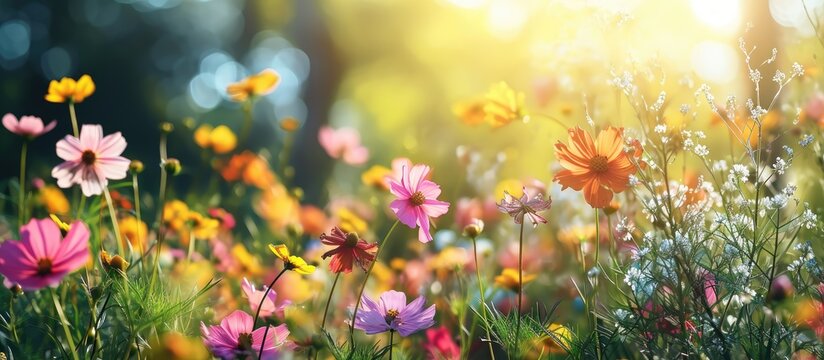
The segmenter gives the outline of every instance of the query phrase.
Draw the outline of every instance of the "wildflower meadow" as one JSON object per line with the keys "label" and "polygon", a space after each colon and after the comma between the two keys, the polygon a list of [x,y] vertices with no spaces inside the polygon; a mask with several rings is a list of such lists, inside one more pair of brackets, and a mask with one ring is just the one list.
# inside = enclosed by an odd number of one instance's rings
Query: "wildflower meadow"
{"label": "wildflower meadow", "polygon": [[824,0],[535,1],[531,0],[317,1],[234,0],[0,1],[0,210],[0,359],[775,359],[822,359],[824,349],[824,201]]}

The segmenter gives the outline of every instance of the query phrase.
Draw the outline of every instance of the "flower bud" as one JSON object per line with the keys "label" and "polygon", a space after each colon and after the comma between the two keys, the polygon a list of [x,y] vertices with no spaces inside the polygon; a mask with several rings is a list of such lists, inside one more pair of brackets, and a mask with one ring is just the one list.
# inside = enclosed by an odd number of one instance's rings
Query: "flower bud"
{"label": "flower bud", "polygon": [[129,170],[131,173],[136,175],[142,173],[144,169],[144,164],[139,160],[132,160],[129,166]]}
{"label": "flower bud", "polygon": [[162,165],[165,171],[173,176],[177,175],[181,172],[182,168],[181,164],[179,160],[175,158],[169,158],[164,161]]}
{"label": "flower bud", "polygon": [[280,120],[279,125],[282,130],[286,132],[293,132],[297,130],[300,126],[300,122],[296,119],[295,118],[290,116],[291,117],[286,117]]}
{"label": "flower bud", "polygon": [[19,295],[23,293],[23,289],[22,289],[21,285],[15,283],[9,288],[12,293],[13,296],[15,296]]}
{"label": "flower bud", "polygon": [[472,222],[464,227],[463,232],[464,236],[474,239],[478,237],[482,233],[484,226],[483,221],[478,219],[473,219]]}
{"label": "flower bud", "polygon": [[774,301],[779,302],[790,297],[794,294],[794,289],[791,279],[786,275],[780,275],[773,281],[768,294],[768,299]]}
{"label": "flower bud", "polygon": [[168,122],[162,122],[160,125],[160,127],[161,133],[165,134],[169,134],[174,131],[174,126],[172,123]]}

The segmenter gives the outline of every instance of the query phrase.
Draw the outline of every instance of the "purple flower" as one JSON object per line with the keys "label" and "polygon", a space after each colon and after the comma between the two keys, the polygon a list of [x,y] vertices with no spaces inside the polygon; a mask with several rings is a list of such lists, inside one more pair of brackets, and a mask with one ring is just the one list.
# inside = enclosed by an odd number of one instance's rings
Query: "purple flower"
{"label": "purple flower", "polygon": [[355,328],[362,330],[371,335],[388,331],[396,331],[404,337],[434,325],[435,304],[424,310],[424,296],[419,297],[407,305],[405,293],[390,290],[381,295],[377,303],[365,295],[362,300],[363,305],[355,321]]}
{"label": "purple flower", "polygon": [[550,208],[552,203],[551,198],[544,200],[543,195],[539,193],[531,199],[524,186],[522,195],[519,200],[507,192],[505,192],[504,199],[497,205],[499,210],[514,218],[515,224],[522,224],[524,217],[528,217],[535,227],[539,223],[545,223],[548,221],[544,218],[536,213]]}

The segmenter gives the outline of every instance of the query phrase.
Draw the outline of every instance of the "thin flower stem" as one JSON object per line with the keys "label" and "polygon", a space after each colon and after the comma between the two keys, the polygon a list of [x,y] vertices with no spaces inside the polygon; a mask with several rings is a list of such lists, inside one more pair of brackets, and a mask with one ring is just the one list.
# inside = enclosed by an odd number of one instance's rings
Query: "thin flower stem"
{"label": "thin flower stem", "polygon": [[142,273],[143,269],[144,256],[142,256],[144,251],[145,239],[141,236],[140,229],[140,224],[142,223],[142,219],[140,203],[140,199],[138,179],[137,173],[132,173],[132,181],[134,197],[135,207],[135,214],[136,218],[135,231],[137,239],[140,241],[139,246],[140,251],[141,255],[139,263]]}
{"label": "thin flower stem", "polygon": [[112,199],[108,187],[104,187],[104,193],[108,207],[110,217],[117,244],[118,252],[121,256],[126,257],[124,246],[121,236],[117,219],[116,213]]}
{"label": "thin flower stem", "polygon": [[495,359],[492,343],[491,335],[491,331],[489,327],[488,316],[486,310],[486,304],[484,288],[482,278],[481,280],[480,268],[478,260],[478,254],[477,250],[476,237],[471,237],[473,245],[473,249],[476,272],[480,294],[481,306],[481,311],[487,336],[487,341],[491,358],[492,360],[496,360]]}
{"label": "thin flower stem", "polygon": [[337,284],[340,277],[340,273],[339,271],[336,275],[331,288],[330,291],[326,304],[323,317],[322,320],[321,330],[325,330],[325,326],[327,318],[328,312],[329,307],[332,299],[333,294]]}
{"label": "thin flower stem", "polygon": [[74,360],[79,360],[79,357],[76,351],[74,350],[75,346],[73,338],[70,330],[68,325],[69,323],[65,315],[55,290],[50,288],[50,292],[60,321],[65,334],[68,347],[71,353]]}
{"label": "thin flower stem", "polygon": [[12,294],[10,298],[9,305],[9,320],[12,336],[15,342],[19,344],[19,339],[16,328],[16,317],[14,309],[14,303],[18,295]]}
{"label": "thin flower stem", "polygon": [[189,234],[189,241],[187,253],[187,261],[191,262],[192,256],[192,255],[195,250],[196,237],[194,235],[194,229],[190,229]]}
{"label": "thin flower stem", "polygon": [[516,330],[515,336],[519,339],[520,332],[522,312],[522,306],[523,284],[522,280],[523,270],[523,243],[524,225],[525,219],[522,219],[520,226],[519,245],[519,250],[518,267],[519,271],[518,280],[518,296]]}
{"label": "thin flower stem", "polygon": [[[262,298],[257,308],[253,321],[253,325],[252,329],[254,330],[254,327],[259,317],[260,311],[269,293],[276,282],[289,268],[285,267],[274,279],[269,285]],[[262,338],[259,352],[258,359],[262,359],[262,356],[265,345],[266,339],[270,326],[267,324]]]}
{"label": "thin flower stem", "polygon": [[25,208],[26,192],[25,188],[26,180],[26,164],[28,144],[28,140],[23,142],[21,151],[20,166],[19,197],[18,211],[19,223],[19,227],[23,226],[25,219]]}
{"label": "thin flower stem", "polygon": [[160,209],[158,217],[158,231],[157,238],[158,238],[155,251],[155,255],[152,268],[152,275],[149,289],[152,290],[159,270],[159,261],[160,253],[165,237],[165,223],[164,225],[166,195],[167,181],[167,171],[161,170],[160,181],[159,200],[158,205]]}
{"label": "thin flower stem", "polygon": [[389,350],[389,360],[391,360],[393,356],[393,351],[394,343],[393,345],[394,335],[394,330],[390,330]]}
{"label": "thin flower stem", "polygon": [[396,220],[379,245],[375,256],[375,260],[371,263],[369,268],[366,274],[356,302],[356,305],[353,311],[353,314],[350,326],[350,346],[353,351],[354,349],[354,331],[355,321],[362,299],[364,292],[370,276],[375,264],[379,259],[380,254],[385,246],[390,236],[398,225],[400,221]]}
{"label": "thin flower stem", "polygon": [[73,132],[74,137],[79,138],[79,134],[77,118],[75,110],[74,102],[73,101],[69,101],[69,109],[71,120]]}
{"label": "thin flower stem", "polygon": [[241,131],[239,144],[246,144],[251,131],[253,120],[253,100],[251,97],[247,102],[243,103],[242,108],[244,115],[244,120]]}

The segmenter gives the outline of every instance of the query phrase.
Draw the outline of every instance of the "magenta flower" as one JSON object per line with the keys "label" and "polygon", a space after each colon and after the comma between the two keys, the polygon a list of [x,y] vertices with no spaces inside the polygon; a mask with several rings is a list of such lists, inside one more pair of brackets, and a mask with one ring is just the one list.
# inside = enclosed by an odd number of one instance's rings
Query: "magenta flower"
{"label": "magenta flower", "polygon": [[424,243],[433,240],[430,231],[430,217],[438,217],[448,212],[449,202],[436,200],[442,191],[437,184],[427,179],[430,171],[428,166],[419,164],[411,167],[404,165],[400,182],[396,179],[390,179],[390,191],[398,198],[391,203],[390,207],[402,223],[412,228],[419,227],[418,240]]}
{"label": "magenta flower", "polygon": [[[201,322],[201,332],[204,343],[217,358],[224,359],[256,359],[260,350],[265,327],[259,328],[253,331],[253,317],[240,310],[236,310],[222,320],[219,325],[208,326]],[[283,349],[292,349],[295,345],[287,341],[289,331],[284,323],[269,330],[263,351],[262,359],[279,359],[279,352]]]}
{"label": "magenta flower", "polygon": [[0,273],[11,283],[16,283],[26,290],[36,290],[49,286],[56,287],[65,276],[84,266],[89,258],[89,231],[86,225],[80,221],[76,221],[71,224],[69,230],[64,237],[60,229],[52,219],[32,219],[29,223],[20,228],[20,241],[6,241],[0,244]]}
{"label": "magenta flower", "polygon": [[67,188],[79,183],[85,196],[99,195],[108,184],[108,179],[118,180],[126,177],[130,161],[120,155],[125,150],[127,143],[118,131],[104,137],[102,127],[98,125],[83,125],[80,134],[80,138],[68,135],[62,140],[58,141],[56,148],[57,155],[65,161],[53,168],[52,174],[58,181],[58,187]]}
{"label": "magenta flower", "polygon": [[33,116],[21,116],[19,120],[11,113],[6,113],[2,119],[4,127],[14,134],[30,139],[38,137],[52,130],[56,125],[56,120],[53,120],[45,126],[41,118]]}
{"label": "magenta flower", "polygon": [[346,127],[335,130],[335,129],[325,126],[319,129],[318,137],[318,141],[330,157],[337,159],[341,159],[346,163],[352,165],[359,165],[364,163],[368,160],[369,154],[368,149],[362,146],[359,133],[355,129]]}
{"label": "magenta flower", "polygon": [[[264,318],[274,314],[282,318],[285,307],[292,303],[287,300],[278,303],[276,302],[277,294],[274,290],[271,290],[264,301],[260,311],[260,316]],[[256,312],[266,291],[266,289],[257,290],[254,285],[244,277],[241,287],[250,305],[251,311]]]}
{"label": "magenta flower", "polygon": [[362,330],[371,335],[388,331],[396,331],[404,337],[434,325],[435,304],[424,310],[424,297],[420,296],[409,304],[406,303],[406,294],[391,290],[380,295],[379,303],[364,295],[362,301],[363,305],[355,320],[355,328]]}
{"label": "magenta flower", "polygon": [[520,199],[516,198],[507,192],[504,193],[504,198],[498,206],[499,211],[506,213],[513,218],[516,224],[522,224],[525,216],[536,226],[539,223],[548,223],[545,218],[537,214],[537,212],[546,210],[550,208],[552,203],[551,199],[544,200],[543,195],[539,193],[531,199],[528,193],[526,187],[523,187],[523,194]]}

